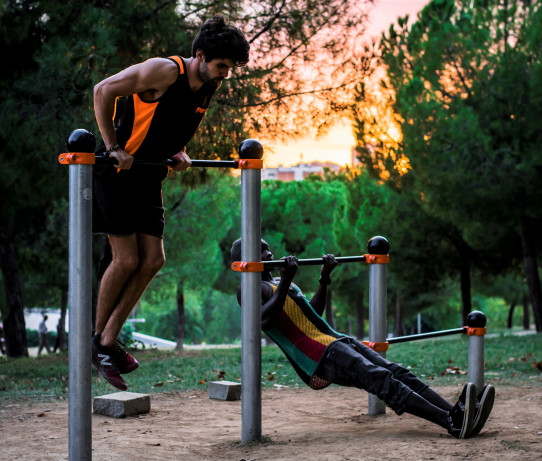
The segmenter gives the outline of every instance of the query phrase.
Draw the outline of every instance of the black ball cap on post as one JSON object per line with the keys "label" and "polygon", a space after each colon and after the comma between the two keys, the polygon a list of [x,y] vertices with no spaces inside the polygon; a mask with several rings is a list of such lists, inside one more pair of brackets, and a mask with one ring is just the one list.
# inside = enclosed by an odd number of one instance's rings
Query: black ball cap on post
{"label": "black ball cap on post", "polygon": [[242,159],[262,159],[263,155],[263,147],[260,142],[254,139],[247,139],[242,142],[239,147],[239,157]]}
{"label": "black ball cap on post", "polygon": [[369,254],[382,255],[387,255],[389,252],[389,243],[386,238],[380,236],[376,236],[371,238],[368,242],[367,247]]}
{"label": "black ball cap on post", "polygon": [[475,328],[482,328],[486,326],[487,320],[487,319],[484,313],[480,311],[473,311],[468,314],[466,321],[468,327]]}
{"label": "black ball cap on post", "polygon": [[66,147],[69,152],[80,152],[91,153],[95,151],[96,141],[94,135],[89,131],[85,129],[77,129],[72,131],[68,137],[66,143]]}

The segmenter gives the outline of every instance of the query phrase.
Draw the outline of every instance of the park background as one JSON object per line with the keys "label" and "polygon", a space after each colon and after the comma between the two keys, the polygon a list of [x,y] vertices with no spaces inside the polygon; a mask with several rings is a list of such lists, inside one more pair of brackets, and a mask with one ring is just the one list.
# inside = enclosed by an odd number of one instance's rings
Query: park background
{"label": "park background", "polygon": [[[365,253],[368,238],[381,234],[391,242],[388,289],[390,334],[401,335],[417,330],[420,313],[423,332],[460,326],[471,309],[485,312],[492,330],[513,326],[542,332],[542,298],[538,268],[542,243],[540,124],[542,117],[542,12],[539,2],[494,0],[478,1],[258,1],[245,8],[243,1],[129,1],[121,2],[45,1],[1,2],[2,52],[12,61],[1,69],[0,180],[0,308],[9,357],[25,357],[36,336],[25,325],[25,312],[43,313],[60,308],[60,331],[64,350],[68,286],[68,171],[56,161],[68,134],[75,128],[86,128],[98,135],[92,107],[92,86],[125,67],[153,56],[189,55],[193,35],[208,16],[223,12],[245,32],[251,44],[251,62],[225,82],[188,150],[192,158],[234,158],[241,140],[252,137],[264,143],[266,167],[316,159],[339,163],[343,169],[326,169],[299,182],[264,181],[262,185],[262,234],[277,257],[293,253],[302,259],[330,252],[340,256]],[[240,187],[237,175],[196,169],[169,177],[164,183],[166,264],[133,312],[137,331],[184,344],[219,344],[240,342],[240,312],[234,295],[240,276],[230,270],[229,248],[240,233]],[[335,270],[325,316],[337,329],[361,338],[367,334],[368,268],[349,264]],[[94,237],[94,294],[107,244],[101,236]],[[309,292],[317,288],[318,268],[302,268],[295,280]],[[325,144],[326,157],[310,149]]]}

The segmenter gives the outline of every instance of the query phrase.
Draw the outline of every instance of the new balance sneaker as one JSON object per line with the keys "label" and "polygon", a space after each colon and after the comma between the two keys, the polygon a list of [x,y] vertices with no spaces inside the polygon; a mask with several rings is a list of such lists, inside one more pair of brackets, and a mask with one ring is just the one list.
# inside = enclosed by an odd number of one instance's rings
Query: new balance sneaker
{"label": "new balance sneaker", "polygon": [[115,362],[114,357],[115,349],[100,345],[101,334],[97,334],[92,339],[92,363],[105,380],[118,389],[123,391],[127,389],[127,385],[120,375],[119,370]]}
{"label": "new balance sneaker", "polygon": [[118,369],[121,374],[127,374],[132,372],[139,367],[139,362],[130,354],[126,350],[120,347],[125,345],[118,341],[116,347],[114,348],[113,357],[117,365]]}
{"label": "new balance sneaker", "polygon": [[476,389],[474,383],[468,383],[464,388],[457,403],[455,405],[448,413],[448,433],[454,437],[461,439],[467,438],[472,430],[476,405]]}
{"label": "new balance sneaker", "polygon": [[495,389],[492,385],[488,384],[483,387],[482,391],[478,394],[476,402],[476,409],[472,429],[468,436],[468,437],[472,437],[478,435],[486,422],[492,410],[495,398]]}

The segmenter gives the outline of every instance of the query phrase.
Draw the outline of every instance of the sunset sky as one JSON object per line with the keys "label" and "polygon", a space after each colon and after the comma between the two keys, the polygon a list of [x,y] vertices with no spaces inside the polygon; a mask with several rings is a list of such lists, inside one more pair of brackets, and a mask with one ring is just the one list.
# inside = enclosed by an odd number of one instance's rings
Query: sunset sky
{"label": "sunset sky", "polygon": [[[317,139],[309,137],[285,144],[271,146],[274,152],[265,154],[265,163],[267,167],[275,167],[279,165],[288,166],[302,162],[323,161],[330,161],[342,165],[351,164],[351,151],[354,144],[354,137],[349,123],[345,121],[344,123],[334,126],[327,135]],[[392,23],[396,22],[396,18],[408,14],[413,18],[430,0],[375,0],[374,5],[370,11],[368,29],[367,34],[368,38],[379,36]]]}

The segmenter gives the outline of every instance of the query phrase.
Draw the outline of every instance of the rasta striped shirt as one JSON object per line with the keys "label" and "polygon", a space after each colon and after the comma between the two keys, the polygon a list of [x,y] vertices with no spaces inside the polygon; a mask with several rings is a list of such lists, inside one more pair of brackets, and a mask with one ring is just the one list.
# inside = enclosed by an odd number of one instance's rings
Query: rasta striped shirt
{"label": "rasta striped shirt", "polygon": [[[315,375],[319,363],[326,349],[330,344],[345,335],[337,332],[319,315],[315,311],[301,291],[295,284],[291,284],[283,309],[278,320],[273,327],[264,331],[282,350],[302,380],[313,389],[320,389],[330,384]],[[274,292],[278,287],[274,283],[263,281],[271,286]]]}
{"label": "rasta striped shirt", "polygon": [[117,130],[117,142],[129,153],[140,159],[164,160],[178,153],[192,138],[199,126],[208,108],[217,87],[204,83],[198,91],[192,91],[189,83],[184,60],[178,56],[172,56],[168,58],[178,66],[179,72],[177,79],[167,90],[164,94],[155,100],[150,101],[144,100],[137,94],[129,96],[125,103]]}

